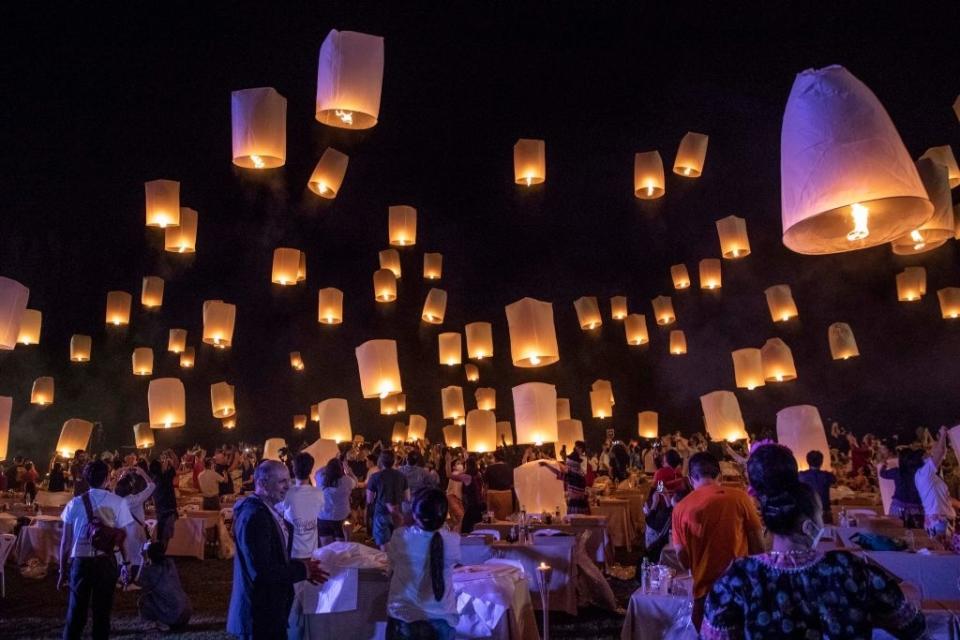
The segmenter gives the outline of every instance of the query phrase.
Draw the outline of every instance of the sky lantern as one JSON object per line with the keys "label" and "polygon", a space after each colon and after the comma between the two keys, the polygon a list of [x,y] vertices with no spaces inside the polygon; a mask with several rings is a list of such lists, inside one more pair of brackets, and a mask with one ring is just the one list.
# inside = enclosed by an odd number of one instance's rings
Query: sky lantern
{"label": "sky lantern", "polygon": [[841,66],[835,65],[820,69],[810,69],[797,74],[784,113],[781,134],[781,197],[784,246],[801,254],[828,254],[866,248],[891,241],[917,228],[929,219],[933,209],[914,165],[893,123],[877,98],[865,85]]}
{"label": "sky lantern", "polygon": [[92,344],[92,338],[87,335],[75,334],[71,337],[70,346],[70,360],[73,362],[89,362],[91,358]]}
{"label": "sky lantern", "polygon": [[146,226],[163,228],[180,226],[180,183],[176,181],[159,179],[144,183],[145,191]]}
{"label": "sky lantern", "polygon": [[442,253],[430,252],[424,253],[423,260],[423,278],[430,280],[440,279],[442,274]]}
{"label": "sky lantern", "polygon": [[896,282],[898,301],[905,302],[911,302],[920,300],[926,292],[926,272],[924,267],[908,267],[896,276]]}
{"label": "sky lantern", "polygon": [[591,391],[601,391],[609,396],[609,403],[611,406],[615,404],[615,400],[612,388],[612,384],[609,380],[603,379],[596,379],[591,385]]}
{"label": "sky lantern", "polygon": [[570,398],[557,398],[556,403],[557,420],[567,419],[571,419]]}
{"label": "sky lantern", "polygon": [[623,320],[628,316],[627,298],[624,296],[614,296],[610,298],[611,312],[611,317],[615,320]]}
{"label": "sky lantern", "polygon": [[443,435],[446,446],[450,448],[461,448],[463,445],[463,427],[455,424],[443,426]]}
{"label": "sky lantern", "polygon": [[574,301],[574,305],[578,318],[579,323],[582,330],[591,330],[602,326],[602,318],[599,309],[597,298],[592,296],[584,296]]}
{"label": "sky lantern", "polygon": [[545,141],[538,139],[526,139],[520,138],[515,144],[513,150],[515,183],[530,186],[534,184],[540,184],[544,182],[546,173],[545,152]]}
{"label": "sky lantern", "polygon": [[214,417],[221,418],[232,416],[236,412],[235,405],[235,386],[223,381],[217,383],[211,384],[210,389],[212,413]]}
{"label": "sky lantern", "polygon": [[561,450],[568,456],[574,452],[576,442],[585,440],[582,421],[574,419],[558,420],[558,433],[557,440],[555,444],[557,459],[561,459]]}
{"label": "sky lantern", "polygon": [[671,297],[661,295],[652,300],[652,305],[657,324],[662,326],[671,324],[676,320]]}
{"label": "sky lantern", "polygon": [[465,325],[465,329],[468,358],[473,359],[480,360],[493,356],[492,324],[488,322],[474,322]]}
{"label": "sky lantern", "polygon": [[330,398],[318,403],[317,408],[320,438],[331,440],[337,443],[344,442],[350,442],[353,438],[348,401],[343,398]]}
{"label": "sky lantern", "polygon": [[476,364],[468,363],[464,365],[465,376],[468,382],[479,382],[479,370]]}
{"label": "sky lantern", "polygon": [[823,456],[823,470],[831,471],[830,450],[825,431],[818,409],[811,405],[798,405],[785,408],[777,412],[776,426],[778,443],[789,448],[795,457],[800,471],[806,471],[809,467],[806,461],[807,454],[811,451],[819,451]]}
{"label": "sky lantern", "polygon": [[683,355],[687,353],[687,343],[685,335],[682,330],[671,330],[669,337],[669,350],[672,355]]}
{"label": "sky lantern", "polygon": [[373,283],[375,298],[377,302],[391,302],[397,299],[397,282],[395,273],[391,270],[387,268],[381,268],[374,272],[373,277]]}
{"label": "sky lantern", "polygon": [[792,295],[791,287],[787,284],[774,285],[765,289],[765,294],[771,317],[774,322],[784,322],[789,320],[798,316],[798,311]]}
{"label": "sky lantern", "polygon": [[552,364],[560,360],[554,322],[552,304],[527,297],[505,306],[511,344],[511,355],[514,366],[525,368],[538,367]]}
{"label": "sky lantern", "polygon": [[625,331],[627,344],[634,346],[645,344],[649,342],[649,337],[645,315],[633,313],[627,316],[625,320]]}
{"label": "sky lantern", "polygon": [[336,197],[342,184],[348,164],[349,156],[329,146],[321,156],[308,181],[308,188],[317,195],[327,199],[332,199]]}
{"label": "sky lantern", "polygon": [[32,345],[39,344],[42,325],[42,311],[31,309],[24,309],[21,318],[19,329],[17,336],[17,343],[24,345]]}
{"label": "sky lantern", "polygon": [[480,453],[486,453],[494,451],[498,446],[497,435],[496,417],[492,411],[476,409],[470,411],[466,416],[466,447],[469,452]]}
{"label": "sky lantern", "polygon": [[938,290],[937,294],[941,309],[942,315],[944,319],[955,319],[960,318],[960,287],[947,287]]}
{"label": "sky lantern", "polygon": [[333,127],[349,129],[370,129],[378,123],[384,67],[384,41],[382,37],[357,32],[332,29],[322,43],[319,54],[315,117],[319,122]]}
{"label": "sky lantern", "polygon": [[183,384],[178,378],[158,378],[150,381],[148,389],[148,399],[149,421],[151,428],[158,429],[165,429],[181,427],[186,424],[185,390]]}
{"label": "sky lantern", "polygon": [[150,376],[153,372],[153,352],[152,348],[146,347],[139,347],[134,349],[132,356],[132,369],[134,375],[143,376]]}
{"label": "sky lantern", "polygon": [[949,144],[929,148],[921,157],[921,159],[929,159],[946,168],[948,175],[948,183],[950,189],[960,186],[960,168]]}
{"label": "sky lantern", "polygon": [[767,340],[761,350],[764,378],[766,382],[781,382],[795,379],[797,374],[791,350],[780,338],[772,338]]}
{"label": "sky lantern", "polygon": [[165,251],[173,253],[194,253],[196,250],[196,246],[198,226],[198,214],[196,210],[185,207],[180,207],[180,221],[179,226],[173,227],[167,227],[165,230]]}
{"label": "sky lantern", "polygon": [[73,457],[78,450],[86,450],[93,430],[93,423],[88,421],[76,418],[71,418],[64,422],[62,426],[61,433],[56,448],[57,453],[63,458]]}
{"label": "sky lantern", "polygon": [[397,405],[399,397],[399,394],[380,398],[380,415],[394,415],[398,413],[398,409]]}
{"label": "sky lantern", "polygon": [[455,366],[461,364],[461,356],[462,352],[461,339],[461,334],[457,332],[445,332],[438,335],[439,357],[439,361],[441,365]]}
{"label": "sky lantern", "polygon": [[762,354],[761,350],[757,348],[745,348],[732,351],[732,357],[734,366],[735,378],[737,388],[752,390],[765,385]]}
{"label": "sky lantern", "polygon": [[400,279],[402,273],[399,252],[395,249],[387,249],[379,252],[378,256],[379,260],[380,269],[387,269],[391,270],[397,279]]}
{"label": "sky lantern", "polygon": [[513,432],[511,423],[508,421],[498,421],[496,424],[497,434],[496,438],[498,446],[502,446],[505,442],[507,446],[514,446],[514,441]]}
{"label": "sky lantern", "polygon": [[219,300],[208,300],[203,303],[203,336],[202,341],[207,344],[211,344],[217,348],[227,348],[231,346],[234,331],[236,312],[236,306]]}
{"label": "sky lantern", "polygon": [[659,152],[655,150],[647,152],[636,153],[634,159],[634,193],[637,198],[647,200],[661,198],[665,192],[665,183],[663,163]]}
{"label": "sky lantern", "polygon": [[428,293],[423,306],[421,318],[425,322],[432,324],[442,324],[445,314],[447,299],[447,291],[435,288],[431,288]]}
{"label": "sky lantern", "polygon": [[745,219],[732,215],[716,221],[716,225],[718,233],[722,256],[726,259],[733,259],[745,257],[751,253]]}
{"label": "sky lantern", "polygon": [[287,445],[284,438],[268,438],[264,444],[262,458],[264,460],[269,460],[280,461],[280,454],[281,450],[286,449]]}
{"label": "sky lantern", "polygon": [[310,405],[310,421],[315,422],[319,422],[319,403],[315,403]]}
{"label": "sky lantern", "polygon": [[54,400],[54,390],[55,392],[54,378],[45,376],[34,380],[31,393],[31,404],[43,406],[52,404]]}
{"label": "sky lantern", "polygon": [[149,449],[156,445],[153,432],[148,422],[141,422],[133,425],[133,431],[135,439],[135,445],[137,449]]}
{"label": "sky lantern", "polygon": [[187,329],[171,328],[168,334],[168,351],[177,354],[183,353],[187,346]]}
{"label": "sky lantern", "polygon": [[395,395],[397,412],[400,413],[406,412],[406,394],[401,393]]}
{"label": "sky lantern", "polygon": [[494,388],[484,387],[476,388],[475,394],[476,404],[478,409],[489,411],[495,410],[496,406],[496,391]]}
{"label": "sky lantern", "polygon": [[860,355],[854,335],[851,328],[847,323],[838,322],[830,325],[828,329],[828,339],[832,358],[835,360],[845,360]]}
{"label": "sky lantern", "polygon": [[307,423],[307,415],[303,414],[297,414],[293,416],[293,429],[299,431],[305,430]]}
{"label": "sky lantern", "polygon": [[682,290],[690,287],[691,281],[687,268],[685,264],[676,264],[671,266],[671,276],[675,290]]}
{"label": "sky lantern", "polygon": [[719,259],[710,258],[699,261],[699,276],[701,289],[712,290],[722,288],[721,262]]}
{"label": "sky lantern", "polygon": [[285,164],[286,150],[286,120],[287,100],[272,87],[258,87],[231,92],[232,148],[232,163],[240,168],[255,169],[269,169],[281,167]]}
{"label": "sky lantern", "polygon": [[644,411],[638,413],[638,436],[642,438],[654,439],[659,437],[658,413],[653,411]]}
{"label": "sky lantern", "polygon": [[130,314],[132,302],[132,295],[123,291],[111,291],[107,293],[106,314],[106,323],[116,326],[128,325],[130,320]]}
{"label": "sky lantern", "polygon": [[303,371],[305,368],[305,364],[302,357],[301,353],[298,351],[292,351],[289,355],[289,359],[291,367],[294,371]]}
{"label": "sky lantern", "polygon": [[738,401],[733,392],[721,390],[711,392],[700,397],[701,405],[704,416],[706,430],[712,440],[732,442],[748,438]]}
{"label": "sky lantern", "polygon": [[282,286],[294,285],[305,280],[306,274],[305,252],[292,248],[281,247],[274,250],[273,259],[271,281]]}
{"label": "sky lantern", "polygon": [[318,323],[334,325],[342,323],[343,317],[343,292],[337,288],[328,287],[319,290],[318,297]]}
{"label": "sky lantern", "polygon": [[424,416],[416,414],[410,415],[407,427],[407,441],[413,442],[425,439],[427,427],[427,422]]}
{"label": "sky lantern", "polygon": [[698,178],[702,173],[709,139],[707,135],[690,131],[686,133],[680,142],[673,168],[675,174],[691,178]]}
{"label": "sky lantern", "polygon": [[361,383],[363,398],[382,398],[402,392],[400,373],[397,356],[397,344],[395,340],[380,339],[366,341],[355,349]]}
{"label": "sky lantern", "polygon": [[416,241],[417,223],[417,210],[411,206],[405,205],[393,205],[388,208],[388,226],[389,244],[392,246],[409,246],[414,245]]}
{"label": "sky lantern", "polygon": [[444,419],[457,419],[465,416],[465,411],[462,387],[456,386],[449,386],[441,389],[441,396],[443,415]]}
{"label": "sky lantern", "polygon": [[516,445],[531,444],[540,445],[544,443],[556,442],[558,433],[557,406],[556,389],[554,385],[540,382],[528,382],[512,388],[516,430]]}
{"label": "sky lantern", "polygon": [[182,368],[193,368],[195,364],[195,348],[192,346],[188,346],[180,353],[179,362],[179,366]]}
{"label": "sky lantern", "polygon": [[908,255],[922,253],[938,248],[954,237],[955,225],[947,168],[930,157],[923,157],[916,164],[918,173],[934,210],[931,218],[917,228],[891,242],[893,251],[897,255]]}
{"label": "sky lantern", "polygon": [[142,306],[149,308],[158,308],[162,305],[164,289],[164,280],[156,276],[144,276],[142,283],[141,302]]}
{"label": "sky lantern", "polygon": [[592,417],[602,420],[612,416],[613,407],[610,395],[605,388],[597,390],[592,390],[589,392],[591,407],[591,411]]}
{"label": "sky lantern", "polygon": [[10,429],[10,423],[12,408],[12,398],[8,396],[0,396],[0,460],[6,460],[7,458]]}
{"label": "sky lantern", "polygon": [[0,276],[0,350],[11,350],[15,348],[20,331],[20,327],[29,297],[29,289],[15,280]]}

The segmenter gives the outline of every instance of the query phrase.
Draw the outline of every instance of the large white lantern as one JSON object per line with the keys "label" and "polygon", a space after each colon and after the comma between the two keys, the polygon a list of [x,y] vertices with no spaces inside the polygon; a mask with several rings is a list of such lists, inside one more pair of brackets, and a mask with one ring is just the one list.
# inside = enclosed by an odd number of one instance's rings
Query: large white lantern
{"label": "large white lantern", "polygon": [[395,395],[380,398],[380,411],[381,415],[394,415],[398,413],[398,402],[400,393]]}
{"label": "large white lantern", "polygon": [[438,334],[438,342],[439,362],[441,365],[454,366],[460,365],[462,360],[462,351],[461,334],[457,332],[446,332]]}
{"label": "large white lantern", "polygon": [[152,348],[146,347],[139,347],[134,349],[132,356],[132,370],[134,375],[143,376],[148,376],[153,374],[153,352]]}
{"label": "large white lantern", "polygon": [[527,444],[539,444],[557,441],[557,399],[555,386],[539,382],[528,382],[512,388],[516,430],[516,443],[520,445]]}
{"label": "large white lantern", "polygon": [[406,440],[412,442],[425,440],[427,426],[427,422],[424,416],[416,414],[411,414],[408,421],[407,429]]}
{"label": "large white lantern", "polygon": [[673,168],[675,174],[691,178],[697,178],[702,174],[708,142],[708,135],[694,132],[687,132],[681,140]]}
{"label": "large white lantern", "polygon": [[75,334],[71,337],[70,346],[70,360],[73,362],[89,362],[91,358],[92,346],[92,337],[85,335]]}
{"label": "large white lantern", "polygon": [[17,343],[25,345],[34,345],[39,343],[42,326],[42,311],[31,309],[24,309],[17,338]]}
{"label": "large white lantern", "polygon": [[388,228],[389,244],[393,246],[407,246],[414,245],[416,241],[417,221],[417,212],[415,208],[407,205],[395,205],[388,208]]}
{"label": "large white lantern", "polygon": [[930,148],[921,156],[921,159],[929,159],[946,168],[948,175],[948,184],[951,189],[960,186],[960,168],[949,144]]}
{"label": "large white lantern", "polygon": [[669,350],[672,355],[683,355],[687,353],[687,342],[685,334],[682,330],[671,330],[669,336]]}
{"label": "large white lantern", "polygon": [[443,415],[444,419],[457,419],[465,416],[465,410],[462,387],[456,386],[449,386],[441,389],[441,396]]}
{"label": "large white lantern", "polygon": [[722,288],[721,260],[713,258],[702,259],[699,263],[699,276],[701,289],[712,290]]}
{"label": "large white lantern", "polygon": [[943,319],[957,319],[960,315],[960,287],[946,287],[937,291],[938,298],[940,305]]}
{"label": "large white lantern", "polygon": [[141,303],[144,307],[151,308],[157,308],[162,306],[164,287],[164,280],[157,276],[145,276],[142,282]]}
{"label": "large white lantern", "polygon": [[563,482],[557,478],[553,471],[541,465],[541,461],[535,460],[514,468],[514,488],[519,504],[530,513],[551,513],[559,507],[562,518],[566,513],[566,502]]}
{"label": "large white lantern", "polygon": [[492,324],[488,322],[474,322],[465,325],[465,330],[468,358],[473,359],[480,360],[493,356]]}
{"label": "large white lantern", "polygon": [[336,197],[342,184],[348,164],[349,156],[329,146],[322,155],[308,181],[308,187],[311,191],[324,198],[331,199]]}
{"label": "large white lantern", "polygon": [[638,436],[642,438],[654,439],[659,437],[658,413],[653,411],[644,411],[638,413]]}
{"label": "large white lantern", "polygon": [[287,448],[286,440],[282,438],[270,438],[265,441],[263,451],[263,459],[266,460],[280,461],[280,454],[281,450]]}
{"label": "large white lantern", "polygon": [[912,302],[919,301],[926,292],[926,271],[924,267],[906,267],[902,273],[896,275],[896,284],[898,301],[905,302]]}
{"label": "large white lantern", "polygon": [[612,416],[612,406],[611,397],[605,388],[598,390],[591,390],[589,394],[590,398],[592,418],[604,419]]}
{"label": "large white lantern", "polygon": [[272,87],[258,87],[231,92],[232,146],[233,164],[239,167],[254,169],[269,169],[283,166],[285,162],[286,148],[286,98],[281,95]]}
{"label": "large white lantern", "polygon": [[283,286],[294,285],[305,280],[306,274],[305,252],[292,248],[281,247],[274,250],[271,279],[273,283]]}
{"label": "large white lantern", "polygon": [[182,368],[193,368],[195,364],[195,348],[192,346],[188,346],[180,353],[179,362],[179,366]]}
{"label": "large white lantern", "polygon": [[363,398],[382,398],[402,392],[400,373],[397,356],[397,344],[395,340],[377,339],[368,341],[358,346],[355,350],[361,382]]}
{"label": "large white lantern", "polygon": [[14,280],[0,276],[0,350],[13,350],[16,345],[24,312],[28,301],[29,289],[18,282]]}
{"label": "large white lantern", "polygon": [[644,314],[629,314],[625,320],[625,331],[627,344],[634,346],[645,344],[649,342],[649,335],[647,327],[646,319]]}
{"label": "large white lantern", "polygon": [[505,307],[511,342],[511,355],[514,366],[526,368],[545,366],[559,361],[559,352],[554,324],[552,304],[529,298],[524,298]]}
{"label": "large white lantern", "polygon": [[662,197],[665,192],[665,184],[663,164],[659,151],[649,151],[651,152],[636,153],[634,161],[634,195],[640,199],[654,199]]}
{"label": "large white lantern", "polygon": [[196,210],[185,207],[180,207],[180,221],[179,226],[166,228],[164,233],[165,241],[165,251],[173,253],[194,253],[196,250],[198,226],[198,214]]}
{"label": "large white lantern", "polygon": [[854,335],[851,328],[847,323],[838,322],[830,325],[828,329],[828,338],[831,354],[834,360],[840,359],[845,360],[860,355]]}
{"label": "large white lantern", "polygon": [[744,348],[732,351],[736,384],[737,388],[741,388],[752,390],[766,385],[763,372],[763,363],[761,350],[757,348]]}
{"label": "large white lantern", "polygon": [[178,378],[158,378],[150,381],[148,389],[148,406],[149,420],[151,428],[160,429],[182,427],[186,422],[185,391],[183,383]]}
{"label": "large white lantern", "polygon": [[592,330],[602,325],[602,319],[599,308],[597,298],[592,296],[584,296],[574,301],[574,305],[578,318],[579,323],[582,330]]}
{"label": "large white lantern", "polygon": [[235,386],[223,381],[217,383],[211,384],[210,389],[212,413],[214,417],[221,418],[229,417],[235,414]]}
{"label": "large white lantern", "polygon": [[776,426],[778,443],[789,448],[793,454],[801,471],[809,469],[806,459],[807,453],[818,450],[823,456],[823,468],[826,472],[831,470],[830,450],[819,412],[815,406],[809,405],[797,405],[780,410],[777,414]]}
{"label": "large white lantern", "polygon": [[565,450],[566,456],[574,452],[576,441],[584,441],[583,423],[579,420],[573,419],[564,420],[558,421],[558,437],[555,444],[556,454],[559,460],[561,454],[561,450]]}
{"label": "large white lantern", "polygon": [[380,268],[383,269],[388,269],[394,273],[396,279],[400,279],[402,274],[400,258],[399,252],[395,249],[386,249],[379,252],[378,256]]}
{"label": "large white lantern", "polygon": [[687,268],[685,264],[676,264],[671,266],[671,276],[675,290],[682,290],[690,287],[691,281]]}
{"label": "large white lantern", "polygon": [[772,285],[764,291],[769,309],[773,322],[784,322],[789,320],[798,316],[798,311],[792,293],[790,286],[786,284]]}
{"label": "large white lantern", "polygon": [[454,424],[443,426],[443,435],[446,446],[450,448],[461,448],[463,445],[463,433],[464,427]]}
{"label": "large white lantern", "polygon": [[624,296],[614,296],[610,298],[611,312],[611,318],[615,320],[622,320],[626,318],[628,314],[628,307],[627,298]]}
{"label": "large white lantern", "polygon": [[93,423],[88,421],[76,418],[72,418],[64,422],[56,448],[57,453],[62,457],[66,458],[73,457],[78,450],[86,450],[93,430]]}
{"label": "large white lantern", "polygon": [[385,303],[393,302],[397,297],[397,282],[395,273],[391,270],[387,268],[382,268],[375,271],[373,275],[373,284],[375,301]]}
{"label": "large white lantern", "polygon": [[476,365],[471,363],[464,364],[464,370],[466,378],[468,382],[479,382],[479,370]]}
{"label": "large white lantern", "polygon": [[342,323],[343,317],[343,292],[339,289],[333,287],[320,289],[318,295],[318,323],[333,325]]}
{"label": "large white lantern", "polygon": [[492,411],[496,409],[496,391],[494,388],[484,387],[476,388],[475,395],[476,403],[478,409],[489,411]]}
{"label": "large white lantern", "polygon": [[54,378],[46,376],[37,378],[33,383],[31,393],[31,404],[43,406],[49,405],[53,403],[55,389]]}
{"label": "large white lantern", "polygon": [[658,296],[651,301],[655,318],[658,325],[664,326],[673,323],[676,319],[676,315],[674,311],[671,298],[667,296]]}
{"label": "large white lantern", "polygon": [[128,325],[130,320],[130,314],[132,302],[132,295],[123,291],[111,291],[107,293],[106,314],[106,323],[116,326]]}
{"label": "large white lantern", "polygon": [[723,258],[732,259],[744,257],[751,253],[746,226],[746,221],[742,218],[732,215],[716,221],[716,225]]}
{"label": "large white lantern", "polygon": [[612,388],[612,384],[609,380],[603,379],[596,379],[591,385],[591,391],[597,391],[605,393],[609,398],[609,403],[611,406],[615,404],[615,399]]}
{"label": "large white lantern", "polygon": [[217,348],[229,348],[232,344],[236,313],[236,306],[219,300],[206,300],[203,305],[203,334],[202,341],[207,344],[211,344]]}
{"label": "large white lantern", "polygon": [[545,141],[540,139],[518,139],[513,148],[515,183],[529,186],[543,183],[545,179],[546,168],[545,163]]}
{"label": "large white lantern", "polygon": [[141,422],[133,425],[133,429],[135,440],[135,445],[137,449],[149,449],[155,445],[155,440],[153,430],[148,422]]}
{"label": "large white lantern", "polygon": [[342,398],[331,398],[320,402],[317,406],[317,420],[319,424],[320,437],[338,443],[352,441],[353,436],[347,399]]}
{"label": "large white lantern", "polygon": [[466,447],[468,451],[478,453],[486,453],[494,451],[497,447],[497,438],[496,417],[492,411],[476,409],[469,412],[466,417]]}
{"label": "large white lantern", "polygon": [[425,279],[432,280],[440,279],[442,275],[442,271],[443,257],[441,253],[433,252],[426,252],[423,257],[423,276]]}
{"label": "large white lantern", "polygon": [[163,228],[170,227],[177,227],[180,223],[180,182],[162,179],[145,182],[145,194],[146,226]]}
{"label": "large white lantern", "polygon": [[315,117],[319,122],[334,127],[352,129],[369,129],[378,123],[384,64],[384,42],[382,37],[356,32],[332,29],[328,34],[321,46],[319,55]]}
{"label": "large white lantern", "polygon": [[938,248],[954,237],[955,225],[947,168],[928,157],[920,159],[916,164],[919,175],[934,209],[932,217],[919,227],[896,239],[892,243],[893,253],[900,255],[908,255],[922,253]]}
{"label": "large white lantern", "polygon": [[571,411],[569,398],[557,398],[556,403],[557,420],[571,419]]}
{"label": "large white lantern", "polygon": [[447,292],[441,289],[431,288],[428,293],[423,306],[421,317],[423,321],[432,324],[442,324],[445,314],[447,299]]}
{"label": "large white lantern", "polygon": [[709,393],[700,397],[707,432],[713,441],[726,441],[730,442],[748,438],[739,405],[735,395],[731,392],[722,390]]}
{"label": "large white lantern", "polygon": [[187,337],[188,333],[186,329],[171,328],[168,333],[168,351],[177,354],[179,354],[185,351],[187,347]]}
{"label": "large white lantern", "polygon": [[772,338],[767,340],[761,350],[765,382],[781,382],[795,379],[797,374],[791,350],[780,338]]}

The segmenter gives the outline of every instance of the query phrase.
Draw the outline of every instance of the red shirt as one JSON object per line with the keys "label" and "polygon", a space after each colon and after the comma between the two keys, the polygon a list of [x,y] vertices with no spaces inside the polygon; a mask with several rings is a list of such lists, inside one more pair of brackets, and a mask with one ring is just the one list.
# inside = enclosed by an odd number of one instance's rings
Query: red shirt
{"label": "red shirt", "polygon": [[672,467],[665,465],[656,471],[653,478],[654,485],[662,481],[666,484],[680,477],[681,475],[677,470]]}

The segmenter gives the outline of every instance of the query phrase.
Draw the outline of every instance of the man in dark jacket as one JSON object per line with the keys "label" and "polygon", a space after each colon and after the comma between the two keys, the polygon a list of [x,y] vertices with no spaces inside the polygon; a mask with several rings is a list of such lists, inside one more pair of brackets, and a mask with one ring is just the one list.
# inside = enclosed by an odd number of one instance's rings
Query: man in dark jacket
{"label": "man in dark jacket", "polygon": [[292,530],[275,508],[276,503],[282,502],[289,487],[290,479],[286,466],[279,462],[266,460],[257,467],[254,475],[255,493],[238,503],[234,510],[233,534],[236,542],[233,577],[233,586],[227,622],[227,631],[243,639],[282,638],[286,636],[288,619],[294,596],[293,584],[306,579],[316,583],[325,581],[327,576],[320,568],[319,562],[312,560],[291,560],[289,552],[292,541]]}

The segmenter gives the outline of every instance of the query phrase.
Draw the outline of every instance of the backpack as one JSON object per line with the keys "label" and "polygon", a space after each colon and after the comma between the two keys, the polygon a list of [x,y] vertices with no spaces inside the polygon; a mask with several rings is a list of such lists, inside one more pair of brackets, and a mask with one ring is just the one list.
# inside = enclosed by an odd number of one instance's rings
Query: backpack
{"label": "backpack", "polygon": [[124,544],[126,536],[126,530],[109,526],[104,523],[99,516],[95,515],[88,491],[81,495],[88,521],[88,533],[93,549],[105,553],[113,553]]}

